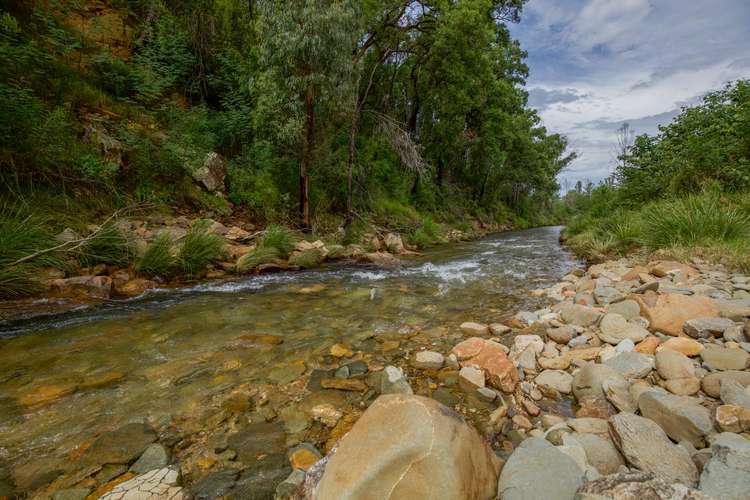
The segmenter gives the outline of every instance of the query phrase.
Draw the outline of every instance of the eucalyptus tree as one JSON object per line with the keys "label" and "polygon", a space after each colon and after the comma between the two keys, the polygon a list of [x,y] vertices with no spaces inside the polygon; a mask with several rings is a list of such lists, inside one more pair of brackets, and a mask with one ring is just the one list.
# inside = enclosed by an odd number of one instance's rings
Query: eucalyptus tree
{"label": "eucalyptus tree", "polygon": [[360,12],[359,2],[353,0],[267,0],[259,3],[265,13],[263,42],[268,69],[282,84],[281,91],[289,94],[297,103],[287,121],[286,128],[297,140],[299,151],[299,208],[302,230],[310,230],[310,175],[315,151],[316,129],[316,114],[319,106],[340,102],[350,94],[353,68],[352,55],[359,37],[356,23]]}

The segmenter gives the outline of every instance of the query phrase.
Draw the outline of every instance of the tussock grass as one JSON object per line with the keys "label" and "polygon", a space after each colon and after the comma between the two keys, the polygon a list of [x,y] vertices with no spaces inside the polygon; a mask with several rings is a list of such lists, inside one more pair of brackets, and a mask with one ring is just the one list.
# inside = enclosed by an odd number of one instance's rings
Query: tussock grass
{"label": "tussock grass", "polygon": [[259,247],[275,249],[280,256],[286,258],[294,249],[298,240],[291,231],[285,227],[277,225],[269,225],[266,229],[260,242]]}
{"label": "tussock grass", "polygon": [[87,266],[99,264],[103,264],[123,266],[128,264],[134,257],[134,252],[131,243],[119,228],[113,223],[106,223],[91,240],[77,250],[77,256],[78,260],[82,265]]}
{"label": "tussock grass", "polygon": [[604,217],[594,218],[588,215],[574,219],[565,230],[566,243],[578,255],[594,261],[621,255],[640,249],[653,253],[668,254],[679,260],[687,260],[695,256],[745,270],[750,269],[750,205],[747,201],[748,196],[724,196],[710,191],[675,199],[663,200],[646,205],[638,210],[626,211],[620,210]]}
{"label": "tussock grass", "polygon": [[225,257],[226,253],[223,238],[210,232],[207,224],[201,222],[194,225],[184,238],[177,257],[177,266],[180,270],[189,275],[195,275],[205,270],[207,266],[216,262]]}
{"label": "tussock grass", "polygon": [[642,235],[645,245],[651,249],[667,248],[677,246],[713,246],[719,244],[728,244],[750,236],[750,216],[739,209],[722,200],[717,194],[705,193],[700,195],[691,195],[684,198],[657,203],[646,207],[641,211],[644,224]]}
{"label": "tussock grass", "polygon": [[173,273],[176,265],[176,260],[172,253],[172,249],[174,242],[172,236],[167,233],[162,233],[148,246],[143,254],[138,260],[135,265],[135,270],[139,273],[150,277],[159,276],[165,277]]}
{"label": "tussock grass", "polygon": [[44,267],[53,267],[64,268],[65,264],[60,255],[55,253],[47,253],[20,264],[14,264],[18,260],[41,250],[53,247],[58,243],[42,220],[22,215],[19,211],[4,207],[0,207],[0,298],[8,299],[21,297],[35,293],[41,290],[42,286],[37,279],[37,269]]}
{"label": "tussock grass", "polygon": [[253,251],[243,256],[237,261],[236,268],[238,273],[246,273],[251,272],[260,265],[273,262],[281,258],[281,255],[278,249],[274,247],[259,246]]}

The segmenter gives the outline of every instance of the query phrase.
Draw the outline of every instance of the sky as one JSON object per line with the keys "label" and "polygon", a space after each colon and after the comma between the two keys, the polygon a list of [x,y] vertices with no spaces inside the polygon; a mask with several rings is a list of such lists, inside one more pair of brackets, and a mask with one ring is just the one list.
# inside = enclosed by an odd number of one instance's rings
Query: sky
{"label": "sky", "polygon": [[548,130],[568,136],[570,148],[580,156],[560,175],[562,189],[572,188],[577,180],[597,182],[610,175],[615,163],[616,131],[626,121],[636,134],[657,132],[659,124],[667,124],[678,114],[682,106],[695,104],[709,91],[721,88],[728,81],[750,77],[750,0],[531,0],[525,5],[520,24],[510,26],[511,33],[528,53],[529,76],[526,88],[529,93],[529,104],[538,110]]}

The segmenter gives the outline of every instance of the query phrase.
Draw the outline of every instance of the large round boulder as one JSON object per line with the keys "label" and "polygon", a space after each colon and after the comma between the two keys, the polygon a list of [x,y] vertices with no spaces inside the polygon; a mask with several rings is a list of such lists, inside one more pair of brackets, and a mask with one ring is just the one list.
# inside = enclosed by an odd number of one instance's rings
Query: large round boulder
{"label": "large round boulder", "polygon": [[435,400],[415,395],[391,394],[381,396],[373,403],[339,444],[335,452],[327,458],[327,464],[317,489],[317,500],[336,500],[380,498],[429,499],[491,499],[495,496],[500,465],[500,461],[475,429],[465,422],[461,416]]}

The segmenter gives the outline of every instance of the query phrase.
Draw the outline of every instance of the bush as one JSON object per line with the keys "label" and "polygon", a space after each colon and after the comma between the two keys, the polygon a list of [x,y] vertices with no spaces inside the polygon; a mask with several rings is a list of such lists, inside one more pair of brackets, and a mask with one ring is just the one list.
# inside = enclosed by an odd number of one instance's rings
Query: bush
{"label": "bush", "polygon": [[643,239],[646,246],[651,249],[666,248],[676,246],[710,246],[722,243],[729,243],[750,236],[750,216],[720,198],[716,193],[704,193],[700,195],[691,195],[684,198],[656,203],[648,206],[642,210],[644,222]]}
{"label": "bush", "polygon": [[271,263],[281,258],[278,249],[271,247],[267,247],[259,246],[253,251],[243,256],[237,261],[236,268],[238,273],[245,273],[253,271],[254,269],[263,264]]}
{"label": "bush", "polygon": [[285,259],[295,248],[297,240],[288,228],[277,225],[271,225],[267,227],[259,245],[260,247],[277,249],[278,254]]}
{"label": "bush", "polygon": [[77,250],[78,261],[85,266],[90,266],[98,264],[118,265],[121,266],[128,264],[134,255],[133,249],[130,242],[120,229],[113,223],[107,223],[101,227],[94,237]]}
{"label": "bush", "polygon": [[170,275],[174,270],[177,261],[171,252],[173,243],[173,239],[169,233],[161,233],[147,248],[136,264],[135,269],[138,273],[151,277],[158,276],[164,277]]}
{"label": "bush", "polygon": [[220,260],[226,256],[223,238],[210,232],[207,224],[203,221],[195,224],[183,239],[183,242],[177,257],[177,267],[182,271],[189,275],[195,275],[203,271],[207,266]]}
{"label": "bush", "polygon": [[410,242],[420,248],[425,248],[440,242],[442,241],[441,229],[440,225],[428,218],[426,218],[422,223],[420,227],[413,232],[409,237]]}

